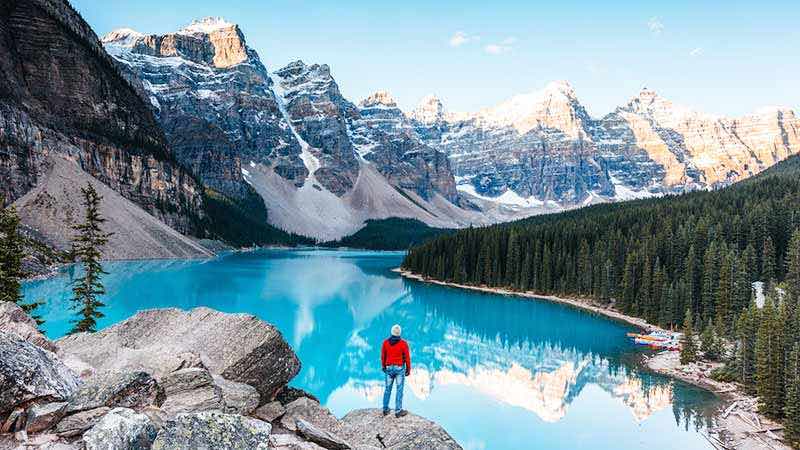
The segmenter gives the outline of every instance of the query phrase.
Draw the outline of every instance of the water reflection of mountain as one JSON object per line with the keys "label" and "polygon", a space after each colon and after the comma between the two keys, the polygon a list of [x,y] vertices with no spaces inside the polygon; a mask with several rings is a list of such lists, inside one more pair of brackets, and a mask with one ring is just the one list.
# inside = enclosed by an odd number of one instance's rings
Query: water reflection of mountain
{"label": "water reflection of mountain", "polygon": [[[438,386],[453,384],[469,387],[504,403],[529,410],[545,421],[556,422],[565,416],[569,405],[588,384],[596,385],[629,407],[635,421],[642,421],[654,412],[673,405],[673,384],[665,378],[642,373],[636,367],[622,362],[622,356],[632,349],[624,337],[625,326],[578,312],[568,307],[547,302],[533,302],[431,286],[386,276],[386,260],[366,261],[358,260],[330,260],[313,267],[303,276],[323,281],[325,274],[336,274],[337,285],[324,303],[316,296],[317,305],[312,316],[316,326],[326,326],[325,332],[307,334],[299,348],[305,366],[300,381],[325,399],[335,390],[347,385],[373,403],[381,387],[382,376],[378,362],[380,345],[391,323],[402,322],[405,336],[411,343],[416,370],[408,383],[414,395],[423,399]],[[329,303],[343,301],[349,314]],[[337,363],[333,365],[325,359],[337,354]],[[325,351],[303,352],[305,346]],[[370,267],[369,274],[361,270],[362,263]],[[302,293],[296,297],[301,304],[305,302]]]}

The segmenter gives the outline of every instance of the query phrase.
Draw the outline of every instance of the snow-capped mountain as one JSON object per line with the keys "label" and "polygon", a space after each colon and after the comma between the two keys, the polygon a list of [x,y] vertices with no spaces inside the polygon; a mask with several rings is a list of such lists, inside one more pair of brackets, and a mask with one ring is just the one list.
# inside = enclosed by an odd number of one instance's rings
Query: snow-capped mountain
{"label": "snow-capped mountain", "polygon": [[792,110],[774,108],[741,118],[717,118],[676,105],[646,88],[624,105],[599,120],[590,117],[567,81],[550,83],[542,90],[515,97],[497,106],[474,113],[448,113],[439,99],[427,96],[410,115],[417,131],[426,143],[448,154],[459,183],[459,191],[502,202],[531,205],[553,202],[562,207],[612,200],[625,200],[720,186],[748,177],[793,154],[800,152],[800,121]]}
{"label": "snow-capped mountain", "polygon": [[603,118],[592,118],[582,106],[573,87],[566,81],[554,81],[541,90],[516,96],[496,106],[471,113],[451,113],[436,96],[428,96],[406,115],[387,91],[376,92],[356,105],[342,95],[329,66],[296,61],[270,72],[247,44],[239,26],[218,18],[206,18],[168,35],[145,35],[126,28],[105,35],[103,45],[125,70],[130,80],[150,102],[177,158],[211,187],[231,197],[244,198],[255,191],[265,200],[271,225],[319,239],[335,239],[354,232],[368,219],[409,216],[436,227],[456,227],[491,223],[598,203],[647,197],[724,185],[751,175],[800,150],[800,122],[792,110],[774,109],[738,119],[717,118],[677,106],[647,89]]}
{"label": "snow-capped mountain", "polygon": [[339,238],[357,231],[366,220],[393,217],[415,218],[435,227],[459,227],[491,221],[471,207],[462,209],[447,156],[420,141],[404,114],[385,100],[367,99],[359,108],[342,96],[328,66],[297,61],[270,73],[253,50],[248,47],[240,27],[217,18],[201,19],[176,32],[163,35],[146,35],[127,29],[114,31],[102,38],[105,48],[129,74],[130,79],[150,101],[179,160],[192,170],[210,186],[230,196],[245,196],[251,187],[264,199],[270,223],[283,229],[324,240]]}

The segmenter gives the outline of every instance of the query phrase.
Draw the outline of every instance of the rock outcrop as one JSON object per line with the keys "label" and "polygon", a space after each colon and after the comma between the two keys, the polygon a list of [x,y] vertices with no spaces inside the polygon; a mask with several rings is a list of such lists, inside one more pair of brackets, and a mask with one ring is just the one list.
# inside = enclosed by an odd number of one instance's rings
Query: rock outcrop
{"label": "rock outcrop", "polygon": [[461,449],[444,430],[431,422],[413,415],[401,418],[383,417],[378,410],[355,411],[340,421],[308,392],[285,385],[300,367],[295,355],[273,327],[249,315],[220,313],[203,307],[186,312],[170,309],[143,311],[130,319],[99,333],[74,335],[57,342],[60,356],[73,362],[80,358],[87,378],[81,382],[54,354],[1,330],[0,334],[0,446],[72,449],[174,449],[197,448],[218,449],[331,450],[389,448]]}
{"label": "rock outcrop", "polygon": [[69,354],[102,371],[144,371],[159,379],[182,367],[185,353],[197,354],[205,367],[212,373],[231,381],[248,384],[256,388],[263,401],[268,401],[299,372],[300,362],[277,329],[253,316],[245,314],[226,314],[202,307],[186,311],[175,309],[145,310],[118,324],[96,333],[83,333],[71,335],[57,341],[60,354]]}
{"label": "rock outcrop", "polygon": [[430,421],[414,414],[410,414],[399,420],[391,416],[384,416],[379,409],[363,409],[354,411],[346,415],[341,421],[341,436],[353,446],[370,446],[376,448],[385,448],[395,450],[430,450],[461,449],[460,445],[441,427]]}

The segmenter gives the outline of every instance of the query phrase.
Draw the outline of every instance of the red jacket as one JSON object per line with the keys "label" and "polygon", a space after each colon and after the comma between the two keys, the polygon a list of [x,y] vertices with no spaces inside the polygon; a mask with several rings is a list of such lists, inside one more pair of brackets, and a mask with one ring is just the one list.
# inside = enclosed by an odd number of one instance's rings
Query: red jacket
{"label": "red jacket", "polygon": [[406,366],[406,374],[410,374],[411,368],[411,361],[409,348],[407,343],[402,339],[398,339],[393,345],[390,338],[383,342],[381,353],[381,358],[382,368],[385,369],[387,365]]}

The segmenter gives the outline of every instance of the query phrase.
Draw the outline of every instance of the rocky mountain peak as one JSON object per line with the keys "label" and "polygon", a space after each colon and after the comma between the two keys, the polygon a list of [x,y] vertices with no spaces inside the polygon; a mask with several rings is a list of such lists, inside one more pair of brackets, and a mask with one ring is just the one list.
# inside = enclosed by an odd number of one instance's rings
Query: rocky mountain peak
{"label": "rocky mountain peak", "polygon": [[129,28],[120,28],[110,32],[101,38],[101,42],[104,44],[111,44],[128,47],[132,47],[135,43],[137,41],[144,38],[144,34]]}
{"label": "rocky mountain peak", "polygon": [[551,82],[546,85],[542,92],[547,95],[551,96],[556,95],[561,95],[570,98],[576,98],[576,94],[574,89],[572,85],[566,80],[557,80]]}
{"label": "rocky mountain peak", "polygon": [[238,25],[228,22],[223,17],[207,17],[193,20],[190,24],[179,31],[179,33],[186,34],[209,34],[220,31],[233,28],[238,28]]}
{"label": "rocky mountain peak", "polygon": [[189,25],[176,32],[162,35],[146,35],[127,28],[115,30],[103,37],[102,41],[111,52],[115,53],[113,47],[124,48],[134,53],[160,57],[180,57],[192,62],[209,66],[220,69],[231,67],[249,60],[252,55],[256,55],[246,45],[244,35],[236,24],[230,23],[220,18],[207,18],[194,21]]}
{"label": "rocky mountain peak", "polygon": [[410,115],[411,118],[425,124],[432,124],[441,121],[445,118],[446,110],[441,100],[435,95],[431,94],[422,98]]}
{"label": "rocky mountain peak", "polygon": [[361,108],[365,108],[377,106],[383,106],[387,107],[396,108],[397,106],[396,101],[388,91],[383,90],[379,90],[361,101],[359,105]]}

